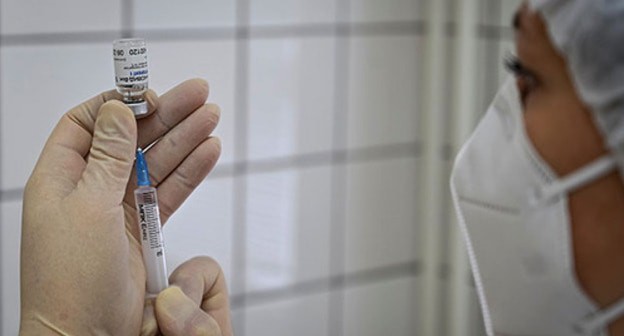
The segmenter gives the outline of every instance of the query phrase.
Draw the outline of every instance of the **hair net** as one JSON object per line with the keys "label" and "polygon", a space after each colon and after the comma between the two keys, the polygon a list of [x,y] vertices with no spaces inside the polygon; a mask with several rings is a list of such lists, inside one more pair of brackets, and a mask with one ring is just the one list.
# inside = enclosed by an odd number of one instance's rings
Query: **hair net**
{"label": "hair net", "polygon": [[567,60],[576,87],[582,99],[589,107],[608,147],[613,152],[621,174],[624,178],[624,0],[531,0],[532,7],[541,12],[545,19],[551,38]]}

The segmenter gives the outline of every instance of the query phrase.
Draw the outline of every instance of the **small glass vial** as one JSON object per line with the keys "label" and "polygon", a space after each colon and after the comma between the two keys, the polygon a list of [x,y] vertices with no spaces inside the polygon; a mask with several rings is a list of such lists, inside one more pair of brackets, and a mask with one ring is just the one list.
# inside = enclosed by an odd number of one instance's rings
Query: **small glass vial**
{"label": "small glass vial", "polygon": [[133,112],[137,119],[141,118],[147,115],[148,111],[148,106],[144,96],[148,88],[148,72],[147,49],[145,39],[135,38],[129,39],[121,39],[113,42],[113,55],[115,71],[115,82],[117,90],[123,97],[123,101]]}

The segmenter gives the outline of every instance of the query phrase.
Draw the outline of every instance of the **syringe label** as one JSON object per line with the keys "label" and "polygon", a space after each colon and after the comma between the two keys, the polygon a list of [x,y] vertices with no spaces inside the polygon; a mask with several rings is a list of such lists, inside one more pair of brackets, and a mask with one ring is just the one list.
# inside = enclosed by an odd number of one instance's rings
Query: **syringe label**
{"label": "syringe label", "polygon": [[146,204],[139,204],[139,212],[141,235],[143,245],[148,244],[150,249],[157,249],[162,247],[161,230],[159,223],[160,223],[159,216],[159,210],[157,204],[148,203]]}

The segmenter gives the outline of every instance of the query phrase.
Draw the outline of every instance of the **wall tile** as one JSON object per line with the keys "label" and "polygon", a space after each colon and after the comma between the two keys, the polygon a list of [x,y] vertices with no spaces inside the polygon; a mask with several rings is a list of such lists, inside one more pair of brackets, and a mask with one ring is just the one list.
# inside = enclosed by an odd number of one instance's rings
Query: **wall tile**
{"label": "wall tile", "polygon": [[244,334],[240,331],[245,328],[245,314],[246,310],[244,308],[240,307],[233,307],[231,313],[232,322],[233,334],[236,335],[240,335]]}
{"label": "wall tile", "polygon": [[373,284],[349,288],[345,292],[344,315],[344,335],[375,336],[382,335],[411,336],[416,334],[416,327],[415,322],[418,316],[417,306],[419,302],[421,286],[417,278],[406,277]]}
{"label": "wall tile", "polygon": [[84,101],[104,91],[114,88],[114,76],[110,44],[85,44],[78,45],[2,47],[0,57],[2,73],[0,85],[2,99],[0,103],[0,133],[2,160],[0,185],[3,190],[23,187],[34,166],[45,141],[60,118],[66,111]]}
{"label": "wall tile", "polygon": [[229,283],[232,273],[231,257],[232,253],[232,215],[233,207],[232,200],[233,178],[209,179],[202,183],[190,196],[164,227],[163,233],[166,246],[168,272],[172,272],[182,263],[196,256],[210,256],[219,262]]}
{"label": "wall tile", "polygon": [[[467,276],[464,290],[467,298],[465,302],[468,308],[467,317],[468,315],[468,323],[465,335],[476,335],[474,336],[486,335],[483,317],[481,313],[481,309],[478,298],[478,295],[473,283],[470,282]],[[439,298],[442,311],[449,311],[456,302],[450,300],[454,289],[451,287],[455,286],[449,277],[445,276],[440,278],[440,288],[441,290]],[[443,314],[439,320],[439,326],[438,333],[442,335],[447,335],[451,333],[452,323],[455,321],[452,321],[453,316],[449,314]]]}
{"label": "wall tile", "polygon": [[349,93],[349,121],[348,140],[350,148],[365,147],[398,143],[412,142],[418,140],[419,122],[418,104],[420,69],[419,65],[420,61],[422,46],[421,38],[411,36],[409,37],[360,37],[354,38],[351,45],[350,60]]}
{"label": "wall tile", "polygon": [[423,11],[426,9],[422,0],[387,0],[383,1],[373,0],[353,0],[350,2],[351,20],[357,22],[401,21],[411,21],[418,20],[424,17]]}
{"label": "wall tile", "polygon": [[210,41],[158,42],[148,43],[150,55],[150,84],[160,95],[186,79],[198,77],[206,79],[210,85],[210,95],[207,101],[217,103],[221,109],[221,120],[214,134],[220,137],[222,141],[222,150],[220,164],[233,162],[234,142],[234,130],[235,120],[234,101],[235,97],[234,82],[235,75],[234,62],[235,57],[233,41]]}
{"label": "wall tile", "polygon": [[313,295],[298,297],[250,307],[246,311],[246,332],[249,335],[262,336],[289,336],[293,335],[304,336],[318,336],[327,335],[328,305],[328,294]]}
{"label": "wall tile", "polygon": [[254,291],[282,287],[298,282],[328,277],[329,265],[330,169],[326,167],[306,168],[299,171],[290,171],[260,174],[250,176],[248,182],[246,256],[247,254],[247,291]]}
{"label": "wall tile", "polygon": [[524,0],[482,0],[480,3],[480,22],[487,25],[492,25],[504,27],[506,28],[511,27],[512,18],[523,1]]}
{"label": "wall tile", "polygon": [[330,23],[335,21],[335,14],[336,0],[319,0],[315,1],[301,0],[250,0],[250,21],[252,25],[282,25],[295,24]]}
{"label": "wall tile", "polygon": [[306,39],[285,39],[253,40],[250,47],[249,132],[248,142],[249,158],[253,160],[275,157],[306,154],[306,153],[331,150],[332,139],[334,80],[334,40],[330,38],[308,38]]}
{"label": "wall tile", "polygon": [[7,202],[1,204],[0,211],[0,253],[1,261],[0,274],[2,275],[0,291],[1,303],[0,330],[2,335],[17,335],[19,330],[20,312],[20,253],[21,231],[21,218],[22,202]]}
{"label": "wall tile", "polygon": [[379,162],[353,164],[348,166],[347,202],[346,253],[346,267],[348,272],[363,270],[410,261],[417,259],[418,241],[418,230],[417,213],[419,185],[417,178],[419,167],[418,160],[405,158]]}
{"label": "wall tile", "polygon": [[135,0],[133,9],[135,29],[156,29],[197,28],[220,27],[230,27],[235,25],[235,1],[229,0],[186,0],[183,2],[173,2],[165,0]]}
{"label": "wall tile", "polygon": [[65,0],[55,1],[16,0],[2,0],[2,7],[0,11],[0,29],[3,34],[27,34],[40,33],[83,32],[121,30],[121,14],[122,6],[120,0],[104,1]]}

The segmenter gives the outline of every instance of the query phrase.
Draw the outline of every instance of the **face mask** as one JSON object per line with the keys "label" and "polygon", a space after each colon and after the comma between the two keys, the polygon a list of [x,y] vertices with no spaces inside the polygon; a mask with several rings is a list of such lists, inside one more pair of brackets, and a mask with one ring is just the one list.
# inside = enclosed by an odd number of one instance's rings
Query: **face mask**
{"label": "face mask", "polygon": [[600,310],[580,288],[575,274],[567,193],[615,169],[615,161],[609,157],[602,158],[560,179],[539,156],[525,133],[518,91],[513,80],[509,80],[500,91],[482,121],[458,155],[451,179],[452,195],[466,242],[488,334],[509,336],[548,335],[608,335],[605,331],[609,323],[624,313],[624,299],[605,310]]}

